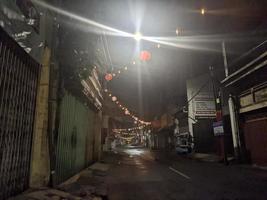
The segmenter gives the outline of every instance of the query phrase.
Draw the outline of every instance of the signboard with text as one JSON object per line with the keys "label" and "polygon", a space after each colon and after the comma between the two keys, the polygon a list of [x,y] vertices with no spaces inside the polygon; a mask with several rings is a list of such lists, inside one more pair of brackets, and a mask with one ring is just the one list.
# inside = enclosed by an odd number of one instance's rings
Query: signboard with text
{"label": "signboard with text", "polygon": [[219,122],[213,122],[213,126],[214,136],[217,136],[224,135],[224,130],[222,121],[217,121]]}
{"label": "signboard with text", "polygon": [[215,102],[213,96],[206,94],[208,95],[198,95],[194,100],[194,106],[195,116],[198,117],[204,117],[215,118],[216,114],[215,106]]}

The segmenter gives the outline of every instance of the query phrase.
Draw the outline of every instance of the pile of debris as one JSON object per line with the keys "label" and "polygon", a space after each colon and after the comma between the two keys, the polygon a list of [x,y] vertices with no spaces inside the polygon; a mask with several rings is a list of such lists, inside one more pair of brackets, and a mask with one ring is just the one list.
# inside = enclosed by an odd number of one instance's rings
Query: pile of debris
{"label": "pile of debris", "polygon": [[9,199],[12,200],[108,200],[108,194],[106,180],[107,173],[109,169],[109,165],[102,163],[96,163],[79,174],[78,174],[75,179],[71,179],[53,189],[49,188],[40,188],[34,191],[29,191],[23,194],[16,197]]}

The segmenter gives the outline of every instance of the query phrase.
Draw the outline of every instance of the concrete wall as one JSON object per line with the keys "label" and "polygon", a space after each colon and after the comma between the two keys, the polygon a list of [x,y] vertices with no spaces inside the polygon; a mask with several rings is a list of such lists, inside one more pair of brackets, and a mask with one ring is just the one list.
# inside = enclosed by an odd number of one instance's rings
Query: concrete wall
{"label": "concrete wall", "polygon": [[213,91],[211,82],[210,78],[208,74],[207,74],[200,76],[193,79],[187,80],[187,100],[191,102],[188,103],[188,123],[190,134],[193,135],[193,124],[197,123],[197,118],[214,118],[215,116],[215,105],[213,97]]}
{"label": "concrete wall", "polygon": [[[57,106],[58,78],[58,62],[56,57],[54,56],[55,52],[56,42],[55,31],[58,31],[55,27],[54,15],[47,10],[45,10],[33,4],[34,7],[40,15],[41,12],[39,22],[38,31],[34,30],[34,27],[23,24],[17,24],[18,29],[14,32],[18,32],[22,30],[28,30],[31,34],[22,41],[17,42],[21,42],[31,49],[29,53],[37,62],[41,63],[42,66],[40,78],[39,89],[37,96],[37,100],[34,135],[33,138],[31,170],[30,187],[46,186],[49,182],[50,175],[51,171],[50,167],[51,165],[50,160],[55,158],[49,158],[52,156],[49,152],[49,133],[54,135]],[[20,12],[14,1],[11,8]]]}
{"label": "concrete wall", "polygon": [[50,171],[49,153],[48,140],[48,131],[47,133],[48,125],[48,108],[49,86],[49,82],[50,60],[51,53],[50,49],[46,48],[44,52],[42,63],[43,63],[41,70],[40,77],[40,81],[38,89],[37,98],[36,111],[33,140],[32,151],[31,173],[30,178],[30,187],[38,187],[47,185],[49,181]]}

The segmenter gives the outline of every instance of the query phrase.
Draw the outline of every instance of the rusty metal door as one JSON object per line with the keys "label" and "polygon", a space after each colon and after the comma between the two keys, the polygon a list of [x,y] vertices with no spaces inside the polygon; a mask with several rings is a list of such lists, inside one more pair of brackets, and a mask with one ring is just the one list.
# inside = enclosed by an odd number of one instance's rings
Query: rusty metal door
{"label": "rusty metal door", "polygon": [[246,148],[250,155],[250,158],[253,164],[255,164],[267,166],[267,117],[260,117],[258,118],[246,120],[245,124],[244,125],[244,134],[245,138]]}
{"label": "rusty metal door", "polygon": [[4,199],[21,192],[28,188],[31,153],[31,149],[36,98],[39,69],[39,65],[12,39],[0,28],[0,199]]}

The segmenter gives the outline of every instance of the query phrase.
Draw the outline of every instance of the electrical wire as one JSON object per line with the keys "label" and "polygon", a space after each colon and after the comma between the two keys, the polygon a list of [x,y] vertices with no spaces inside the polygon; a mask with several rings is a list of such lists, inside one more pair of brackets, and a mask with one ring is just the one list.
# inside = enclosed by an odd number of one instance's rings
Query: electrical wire
{"label": "electrical wire", "polygon": [[111,57],[109,49],[109,46],[105,32],[104,30],[104,38],[106,45],[107,52],[111,67],[112,67],[112,71],[113,70],[113,66]]}
{"label": "electrical wire", "polygon": [[184,111],[183,110],[184,107],[188,107],[190,102],[200,93],[203,89],[204,88],[210,83],[210,79],[207,79],[209,80],[205,82],[198,90],[186,103],[185,105],[181,107],[181,109],[176,112],[176,113],[180,111]]}

